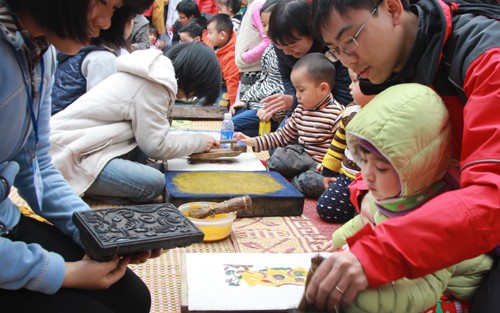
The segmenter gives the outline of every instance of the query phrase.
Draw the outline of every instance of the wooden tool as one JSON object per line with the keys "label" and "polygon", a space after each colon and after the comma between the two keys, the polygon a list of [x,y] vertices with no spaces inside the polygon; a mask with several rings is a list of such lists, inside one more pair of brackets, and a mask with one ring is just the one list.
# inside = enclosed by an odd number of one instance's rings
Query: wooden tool
{"label": "wooden tool", "polygon": [[209,216],[215,216],[216,214],[234,212],[241,210],[249,210],[252,206],[252,202],[251,198],[247,195],[244,196],[233,198],[220,203],[214,204],[214,205],[202,208],[192,209],[189,212],[189,217],[201,219],[205,218]]}
{"label": "wooden tool", "polygon": [[[247,146],[241,146],[237,144],[237,140],[233,139],[228,139],[224,140],[220,140],[220,144],[230,144],[230,148],[218,149],[213,149],[208,152],[198,153],[194,153],[189,156],[191,160],[210,160],[225,157],[235,157],[239,155],[247,150]],[[244,151],[241,149],[244,148]]]}
{"label": "wooden tool", "polygon": [[229,149],[214,149],[208,152],[191,154],[189,158],[193,160],[207,160],[219,158],[224,157],[234,157],[239,155],[243,152]]}

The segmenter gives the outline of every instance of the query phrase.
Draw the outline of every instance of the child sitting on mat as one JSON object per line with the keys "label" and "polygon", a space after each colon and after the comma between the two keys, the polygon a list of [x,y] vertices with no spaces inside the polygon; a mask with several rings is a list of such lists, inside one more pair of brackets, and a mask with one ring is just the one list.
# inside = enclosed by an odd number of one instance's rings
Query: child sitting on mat
{"label": "child sitting on mat", "polygon": [[[346,127],[348,148],[361,169],[361,173],[369,191],[369,205],[362,207],[360,213],[333,233],[332,238],[322,249],[331,252],[343,248],[347,249],[346,242],[352,243],[385,220],[411,213],[431,199],[459,186],[452,174],[454,169],[450,167],[451,155],[451,127],[448,112],[440,97],[431,88],[418,84],[401,84],[389,88],[378,95],[359,111]],[[493,262],[489,255],[481,255],[475,258],[467,260],[416,279],[403,278],[373,289],[368,289],[360,293],[351,307],[344,308],[344,312],[438,312],[439,309],[426,311],[438,302],[443,293],[461,301],[471,301]],[[405,238],[414,242],[415,250],[425,245],[429,233],[417,238]],[[338,292],[342,294],[347,286],[335,286]],[[401,238],[405,237],[405,230],[401,228]],[[436,227],[439,227],[439,216],[436,216]],[[380,255],[372,257],[383,257],[383,250]],[[444,206],[443,210],[453,209]],[[438,250],[435,257],[439,257]]]}
{"label": "child sitting on mat", "polygon": [[[298,60],[292,69],[291,80],[296,90],[296,94],[299,104],[296,108],[284,127],[280,128],[275,132],[259,137],[249,137],[239,132],[233,136],[248,146],[252,146],[256,152],[265,150],[276,149],[272,156],[266,161],[270,171],[276,171],[285,176],[292,178],[292,184],[305,195],[309,197],[318,198],[324,190],[322,175],[316,171],[317,165],[321,163],[323,158],[329,147],[334,134],[338,126],[343,108],[333,97],[331,93],[332,87],[335,82],[335,67],[322,53],[311,53]],[[296,140],[299,144],[290,144]]]}

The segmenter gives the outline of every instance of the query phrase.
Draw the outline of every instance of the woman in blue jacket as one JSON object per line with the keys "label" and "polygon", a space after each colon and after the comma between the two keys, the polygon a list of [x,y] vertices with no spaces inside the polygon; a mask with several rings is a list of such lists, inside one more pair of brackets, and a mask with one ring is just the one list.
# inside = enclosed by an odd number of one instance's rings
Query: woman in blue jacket
{"label": "woman in blue jacket", "polygon": [[[150,295],[147,287],[126,265],[141,262],[150,257],[159,255],[159,251],[150,252],[134,257],[115,258],[107,262],[99,263],[86,257],[80,243],[78,232],[71,219],[73,212],[90,209],[71,189],[52,163],[49,154],[49,125],[51,105],[50,97],[55,67],[55,48],[65,53],[77,53],[82,46],[88,45],[90,38],[98,36],[100,31],[109,27],[113,13],[119,11],[122,6],[131,8],[139,12],[150,6],[153,0],[74,0],[70,1],[28,0],[0,0],[0,129],[3,137],[0,143],[0,269],[0,301],[3,312],[150,312]],[[50,221],[51,225],[22,216],[16,206],[8,197],[11,186],[16,186],[20,195],[35,212]]]}

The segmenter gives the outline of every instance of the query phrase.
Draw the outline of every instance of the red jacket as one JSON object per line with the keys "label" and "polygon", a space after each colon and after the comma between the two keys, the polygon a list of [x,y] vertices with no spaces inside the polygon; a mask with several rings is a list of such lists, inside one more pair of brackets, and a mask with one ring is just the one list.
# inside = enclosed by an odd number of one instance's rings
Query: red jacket
{"label": "red jacket", "polygon": [[196,0],[196,5],[197,3],[200,12],[202,12],[212,15],[219,13],[219,11],[217,7],[216,2],[215,0]]}
{"label": "red jacket", "polygon": [[233,32],[231,39],[222,47],[216,50],[216,54],[221,66],[222,76],[226,83],[227,90],[230,98],[230,107],[235,103],[238,90],[238,86],[240,81],[240,74],[239,69],[235,63],[235,52],[236,34],[237,33]]}
{"label": "red jacket", "polygon": [[[426,44],[416,48],[412,51],[404,71],[391,78],[390,83],[417,82],[432,86],[443,98],[450,113],[454,135],[455,156],[460,159],[461,174],[460,178],[461,188],[444,194],[432,200],[410,214],[389,220],[373,229],[366,227],[349,240],[350,249],[362,264],[371,288],[404,277],[412,278],[419,277],[491,250],[500,242],[500,46],[500,22],[471,15],[453,15],[448,6],[435,0],[421,0],[416,5],[425,12],[423,22],[429,29],[424,35],[421,24],[417,34],[417,41],[425,38]],[[352,203],[358,204],[356,200],[365,189],[362,181],[358,179],[350,186]],[[443,18],[443,13],[448,19],[448,25]],[[449,22],[453,18],[453,30]]]}

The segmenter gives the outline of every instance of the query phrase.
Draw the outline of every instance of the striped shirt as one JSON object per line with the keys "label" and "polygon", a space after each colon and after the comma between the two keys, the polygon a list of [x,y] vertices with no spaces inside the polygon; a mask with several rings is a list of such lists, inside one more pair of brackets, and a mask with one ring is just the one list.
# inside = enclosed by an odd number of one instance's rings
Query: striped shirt
{"label": "striped shirt", "polygon": [[322,175],[330,177],[334,176],[340,172],[353,180],[360,169],[354,161],[346,145],[346,133],[345,128],[349,122],[361,108],[360,106],[354,103],[350,103],[346,108],[342,115],[340,124],[334,136],[330,146],[322,162],[323,168]]}
{"label": "striped shirt", "polygon": [[293,112],[291,116],[283,127],[278,129],[276,132],[268,134],[264,136],[256,137],[256,145],[254,148],[256,152],[284,147],[292,143],[296,140],[315,161],[321,163],[325,154],[330,146],[330,143],[339,124],[343,109],[342,105],[337,102],[330,93],[314,110],[306,110],[299,104]]}

